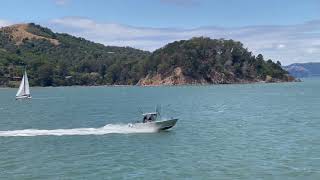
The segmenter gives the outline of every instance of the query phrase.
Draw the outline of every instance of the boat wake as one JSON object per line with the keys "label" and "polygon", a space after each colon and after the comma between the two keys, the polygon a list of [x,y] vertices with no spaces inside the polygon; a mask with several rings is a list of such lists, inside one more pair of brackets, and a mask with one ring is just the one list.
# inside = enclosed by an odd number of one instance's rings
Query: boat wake
{"label": "boat wake", "polygon": [[0,131],[0,137],[5,137],[26,136],[57,136],[76,135],[99,135],[112,134],[112,133],[116,134],[120,134],[141,133],[152,133],[157,132],[157,129],[149,126],[143,127],[136,127],[129,124],[108,124],[103,127],[99,128],[86,128],[64,129],[43,130],[35,129],[14,130],[8,131]]}
{"label": "boat wake", "polygon": [[64,97],[38,97],[34,98],[34,96],[32,99],[40,100],[44,100],[57,99],[64,99]]}

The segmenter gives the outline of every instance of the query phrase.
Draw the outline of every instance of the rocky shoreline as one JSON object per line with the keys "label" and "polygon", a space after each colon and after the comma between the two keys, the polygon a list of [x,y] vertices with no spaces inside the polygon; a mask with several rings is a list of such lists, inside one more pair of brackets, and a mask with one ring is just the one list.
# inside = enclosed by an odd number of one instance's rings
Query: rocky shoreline
{"label": "rocky shoreline", "polygon": [[240,84],[263,83],[270,83],[293,82],[298,82],[301,80],[298,80],[289,75],[287,75],[285,79],[279,79],[268,76],[264,79],[255,78],[248,80],[250,79],[241,79],[234,77],[236,76],[232,74],[226,75],[221,73],[215,72],[212,74],[208,75],[206,79],[202,77],[198,78],[194,78],[186,76],[182,73],[182,68],[178,67],[174,69],[173,73],[165,75],[157,74],[152,75],[148,74],[145,78],[141,79],[137,84],[137,85],[142,86],[146,86],[177,85],[188,85],[197,84],[201,85],[220,84]]}
{"label": "rocky shoreline", "polygon": [[[283,81],[279,80],[275,81],[268,81],[270,82],[259,80],[261,81],[240,81],[229,83],[209,83],[205,82],[201,83],[196,82],[190,83],[171,84],[167,83],[162,84],[152,83],[146,84],[148,83],[142,84],[137,83],[136,85],[127,85],[123,84],[123,85],[118,84],[110,85],[81,85],[61,86],[31,86],[34,87],[48,88],[55,87],[135,87],[153,87],[172,86],[199,86],[218,85],[223,85],[242,84],[259,84],[278,83],[283,83],[298,82],[302,82],[302,80],[300,79],[296,79],[292,81]],[[17,88],[19,87],[0,86],[0,89],[6,89]]]}

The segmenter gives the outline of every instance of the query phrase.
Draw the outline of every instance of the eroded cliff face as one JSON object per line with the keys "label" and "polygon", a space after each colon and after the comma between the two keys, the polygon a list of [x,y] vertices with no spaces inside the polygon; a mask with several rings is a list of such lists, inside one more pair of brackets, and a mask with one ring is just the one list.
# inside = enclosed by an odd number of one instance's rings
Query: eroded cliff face
{"label": "eroded cliff face", "polygon": [[189,80],[184,76],[180,67],[178,67],[174,69],[174,71],[166,76],[158,73],[153,75],[149,74],[146,77],[139,80],[138,85],[147,86],[167,85],[173,85],[186,84],[190,84]]}

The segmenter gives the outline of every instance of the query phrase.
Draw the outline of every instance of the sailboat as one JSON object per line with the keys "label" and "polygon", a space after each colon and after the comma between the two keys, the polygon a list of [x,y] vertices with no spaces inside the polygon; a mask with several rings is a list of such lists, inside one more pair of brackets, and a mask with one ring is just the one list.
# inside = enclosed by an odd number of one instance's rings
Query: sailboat
{"label": "sailboat", "polygon": [[26,70],[25,69],[24,74],[22,80],[20,84],[19,89],[16,95],[16,99],[30,99],[32,98],[30,92],[29,83]]}

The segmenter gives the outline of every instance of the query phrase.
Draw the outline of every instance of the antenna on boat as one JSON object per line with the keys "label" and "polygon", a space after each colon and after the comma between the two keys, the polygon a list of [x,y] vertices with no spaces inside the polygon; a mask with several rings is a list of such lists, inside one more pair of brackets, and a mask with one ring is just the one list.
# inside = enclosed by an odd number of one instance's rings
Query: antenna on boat
{"label": "antenna on boat", "polygon": [[159,105],[157,105],[155,110],[159,117],[161,117],[161,106]]}

